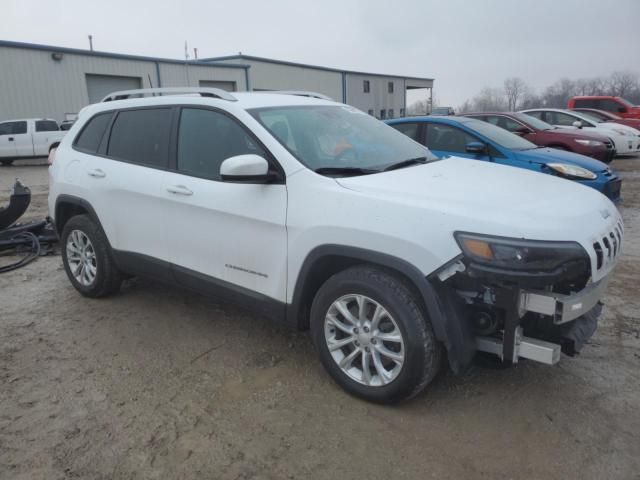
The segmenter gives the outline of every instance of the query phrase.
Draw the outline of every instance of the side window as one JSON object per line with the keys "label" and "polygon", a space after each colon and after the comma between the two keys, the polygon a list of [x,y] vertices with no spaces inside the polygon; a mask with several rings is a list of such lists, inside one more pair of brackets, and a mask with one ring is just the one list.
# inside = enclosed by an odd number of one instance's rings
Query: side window
{"label": "side window", "polygon": [[416,141],[419,141],[419,125],[416,121],[411,123],[401,123],[390,125],[395,129],[411,138]]}
{"label": "side window", "polygon": [[573,126],[573,124],[577,119],[569,115],[559,112],[547,112],[550,117],[552,121],[550,122],[554,125],[569,126]]}
{"label": "side window", "polygon": [[59,129],[57,122],[49,120],[38,120],[37,122],[36,120],[35,128],[36,132],[58,131]]}
{"label": "side window", "polygon": [[392,82],[388,82],[388,93],[394,93],[394,83]]}
{"label": "side window", "polygon": [[11,122],[7,122],[5,123],[0,123],[0,135],[8,135],[13,133],[13,127]]}
{"label": "side window", "polygon": [[[598,104],[595,108],[606,111],[616,113],[623,113],[619,110],[625,106],[613,100],[609,99],[601,99],[603,100],[598,100]],[[626,111],[626,109],[623,110]]]}
{"label": "side window", "polygon": [[449,125],[432,123],[427,126],[426,145],[429,149],[443,151],[458,153],[466,153],[466,145],[471,142],[477,142],[478,139],[455,127]]}
{"label": "side window", "polygon": [[122,111],[118,113],[112,128],[107,153],[109,157],[154,167],[167,168],[168,162],[169,139],[171,130],[172,109],[165,108],[147,109]]}
{"label": "side window", "polygon": [[78,149],[91,153],[97,153],[107,127],[113,114],[110,112],[96,115],[89,120],[75,139],[74,146]]}
{"label": "side window", "polygon": [[574,103],[575,108],[599,108],[597,105],[597,100],[591,99],[576,99],[575,98]]}
{"label": "side window", "polygon": [[26,134],[27,132],[27,122],[25,121],[19,121],[17,122],[9,122],[4,125],[8,125],[7,129],[10,129],[9,134]]}
{"label": "side window", "polygon": [[369,93],[370,91],[370,81],[368,80],[364,80],[363,83],[363,92],[365,93]]}
{"label": "side window", "polygon": [[389,109],[388,112],[388,118],[393,119],[394,117],[394,109]]}
{"label": "side window", "polygon": [[547,119],[545,120],[545,116],[543,111],[532,111],[528,112],[525,112],[526,114],[538,119],[545,121],[547,121],[548,123],[552,123],[548,117],[546,117]]}
{"label": "side window", "polygon": [[387,117],[387,113],[386,109],[381,109],[380,112],[380,119],[386,119]]}
{"label": "side window", "polygon": [[[245,129],[234,120],[222,113],[204,109],[184,108],[181,113],[178,137],[177,167],[180,173],[217,180],[220,178],[220,165],[226,159],[237,155],[248,154],[256,154],[267,158],[266,152],[256,142]],[[288,123],[274,118],[270,130],[286,145],[290,136]]]}

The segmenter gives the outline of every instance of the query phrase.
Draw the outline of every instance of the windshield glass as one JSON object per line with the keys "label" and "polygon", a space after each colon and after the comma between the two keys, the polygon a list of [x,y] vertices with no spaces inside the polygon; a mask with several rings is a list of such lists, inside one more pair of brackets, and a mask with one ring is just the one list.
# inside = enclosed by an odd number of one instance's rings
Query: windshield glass
{"label": "windshield glass", "polygon": [[537,130],[551,130],[555,128],[554,126],[543,121],[535,117],[526,114],[520,113],[514,113],[513,116],[518,119],[528,124]]}
{"label": "windshield glass", "polygon": [[352,107],[345,105],[307,105],[303,106],[258,108],[249,111],[269,132],[303,164],[314,171],[320,169],[360,169],[369,171],[380,171],[394,164],[412,159],[436,160],[437,158],[425,147],[380,121]]}
{"label": "windshield glass", "polygon": [[465,126],[490,139],[490,140],[507,149],[518,150],[524,150],[538,148],[538,146],[521,137],[501,128],[480,120],[470,120],[464,123]]}
{"label": "windshield glass", "polygon": [[579,113],[579,117],[581,117],[596,124],[601,123],[605,123],[600,119],[594,115],[591,115],[593,114],[582,111]]}
{"label": "windshield glass", "polygon": [[633,107],[636,106],[627,100],[623,98],[619,97],[617,97],[618,102],[619,101],[628,107]]}

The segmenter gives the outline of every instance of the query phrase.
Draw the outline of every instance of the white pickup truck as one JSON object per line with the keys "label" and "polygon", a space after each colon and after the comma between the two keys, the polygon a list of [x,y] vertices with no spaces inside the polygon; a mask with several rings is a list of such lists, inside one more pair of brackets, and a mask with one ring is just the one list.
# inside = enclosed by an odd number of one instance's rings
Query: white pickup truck
{"label": "white pickup truck", "polygon": [[61,131],[57,122],[51,119],[22,119],[0,122],[0,163],[5,166],[10,165],[17,159],[22,159],[47,156],[51,148],[57,145],[67,132]]}

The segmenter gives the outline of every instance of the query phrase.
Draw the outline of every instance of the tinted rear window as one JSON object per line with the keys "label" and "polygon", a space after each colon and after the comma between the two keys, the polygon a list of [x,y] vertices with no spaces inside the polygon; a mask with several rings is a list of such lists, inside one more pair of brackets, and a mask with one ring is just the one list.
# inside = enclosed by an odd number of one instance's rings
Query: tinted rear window
{"label": "tinted rear window", "polygon": [[106,129],[112,116],[111,112],[107,113],[99,114],[90,119],[77,137],[74,146],[80,149],[91,153],[95,153],[97,152]]}
{"label": "tinted rear window", "polygon": [[36,132],[57,131],[59,130],[58,124],[54,121],[48,120],[38,120],[40,121],[36,121]]}
{"label": "tinted rear window", "polygon": [[151,166],[164,168],[168,167],[168,154],[172,115],[172,110],[168,108],[150,109],[123,111],[119,112],[111,131],[107,155],[119,159]]}

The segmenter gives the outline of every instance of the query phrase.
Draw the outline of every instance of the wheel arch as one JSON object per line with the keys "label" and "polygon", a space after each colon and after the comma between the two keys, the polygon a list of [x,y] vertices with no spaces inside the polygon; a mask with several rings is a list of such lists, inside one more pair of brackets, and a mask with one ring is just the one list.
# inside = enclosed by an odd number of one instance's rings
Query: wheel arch
{"label": "wheel arch", "polygon": [[449,364],[454,372],[459,373],[465,370],[470,364],[475,352],[475,341],[461,309],[460,302],[449,288],[437,280],[433,283],[412,264],[401,258],[375,251],[355,247],[339,245],[321,245],[312,250],[303,261],[296,280],[291,303],[287,305],[287,323],[301,331],[309,328],[309,316],[311,304],[316,292],[327,279],[338,272],[357,265],[365,265],[379,268],[397,276],[412,289],[428,314],[437,339],[444,344],[448,352]]}
{"label": "wheel arch", "polygon": [[73,216],[86,214],[97,224],[100,229],[104,230],[94,209],[90,203],[82,198],[70,195],[62,194],[57,197],[55,205],[55,210],[54,217],[56,230],[60,236],[65,225]]}

